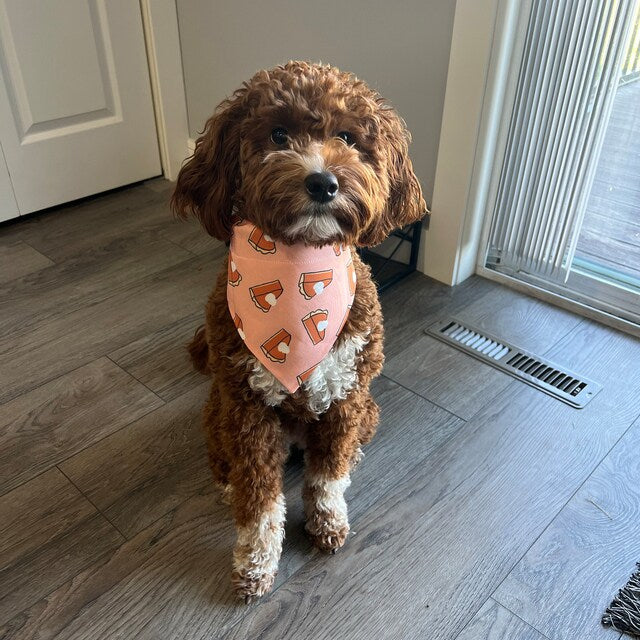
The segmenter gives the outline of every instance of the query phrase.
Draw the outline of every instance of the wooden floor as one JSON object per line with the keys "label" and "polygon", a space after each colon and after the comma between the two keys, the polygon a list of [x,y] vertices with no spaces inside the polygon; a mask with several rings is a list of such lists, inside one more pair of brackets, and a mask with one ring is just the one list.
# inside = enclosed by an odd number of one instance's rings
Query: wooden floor
{"label": "wooden floor", "polygon": [[576,255],[619,272],[640,282],[640,79],[618,88],[595,175],[594,183],[588,201],[584,222],[577,246]]}
{"label": "wooden floor", "polygon": [[[383,419],[348,492],[352,533],[344,549],[329,558],[313,549],[303,534],[300,461],[289,462],[286,481],[288,515],[285,548],[274,593],[248,608],[231,596],[229,577],[234,533],[227,507],[219,503],[210,481],[198,416],[209,383],[190,369],[183,346],[201,320],[203,305],[225,250],[193,226],[172,221],[167,208],[168,185],[159,179],[0,228],[0,635],[1,639],[300,639],[614,640],[618,634],[599,625],[600,614],[640,559],[640,341],[479,278],[452,289],[415,274],[383,296],[388,336],[385,375],[374,384]],[[583,411],[575,410],[421,333],[423,328],[449,312],[595,379],[605,388]]]}

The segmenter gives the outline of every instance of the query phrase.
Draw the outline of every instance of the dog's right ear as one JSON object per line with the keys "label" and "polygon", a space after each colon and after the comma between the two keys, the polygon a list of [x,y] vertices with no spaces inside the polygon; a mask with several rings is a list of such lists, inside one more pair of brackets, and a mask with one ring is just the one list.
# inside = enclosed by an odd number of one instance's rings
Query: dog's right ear
{"label": "dog's right ear", "polygon": [[231,221],[234,196],[240,184],[240,127],[245,116],[244,92],[238,91],[230,98],[221,103],[212,117],[207,121],[202,135],[196,142],[194,153],[181,168],[171,202],[172,209],[177,216],[184,219],[192,215],[198,219],[209,234],[224,242],[230,239],[232,225]]}

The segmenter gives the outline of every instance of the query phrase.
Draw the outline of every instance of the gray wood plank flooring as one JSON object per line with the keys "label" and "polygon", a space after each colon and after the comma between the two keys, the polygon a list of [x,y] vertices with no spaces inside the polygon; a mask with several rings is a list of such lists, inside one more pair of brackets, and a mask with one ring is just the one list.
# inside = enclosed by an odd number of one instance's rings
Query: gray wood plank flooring
{"label": "gray wood plank flooring", "polygon": [[3,352],[10,350],[17,335],[23,335],[60,317],[61,306],[65,309],[64,317],[110,298],[136,281],[152,275],[163,269],[172,267],[191,256],[189,252],[161,238],[157,238],[141,233],[139,237],[134,236],[92,248],[82,250],[60,263],[52,263],[50,267],[13,279],[0,287],[0,295],[7,303],[3,305],[3,313],[0,319],[0,340],[10,337],[8,341],[1,343]]}
{"label": "gray wood plank flooring", "polygon": [[[388,361],[373,389],[382,410],[381,427],[354,476],[348,495],[352,535],[338,555],[329,557],[314,551],[303,532],[301,458],[288,461],[285,483],[288,515],[284,552],[274,592],[252,607],[237,604],[230,591],[229,576],[234,533],[227,505],[221,504],[210,480],[198,415],[210,383],[191,369],[183,347],[201,322],[204,304],[226,249],[191,225],[172,221],[167,207],[170,185],[157,179],[0,227],[0,639],[195,639],[214,638],[391,638],[548,640],[617,638],[619,634],[599,628],[601,610],[640,558],[630,539],[638,539],[638,447],[640,439],[640,341],[476,277],[452,289],[416,273],[383,295]],[[603,392],[579,412],[422,334],[424,327],[450,313],[592,377],[604,385]]]}
{"label": "gray wood plank flooring", "polygon": [[[205,255],[191,258],[137,281],[94,304],[66,313],[62,310],[60,314],[38,325],[28,332],[16,332],[0,340],[0,366],[2,373],[0,401],[8,400],[69,370],[88,363],[97,358],[202,308],[211,287],[218,262],[214,256]],[[140,310],[145,308],[151,311],[144,321],[140,316]]]}
{"label": "gray wood plank flooring", "polygon": [[0,555],[0,619],[6,619],[19,610],[35,602],[121,544],[123,538],[108,522],[57,469],[53,468],[0,498],[0,521],[2,525]]}
{"label": "gray wood plank flooring", "polygon": [[185,347],[197,329],[203,322],[203,312],[199,311],[157,331],[144,336],[129,344],[109,353],[109,358],[132,375],[164,400],[169,401],[189,391],[202,382],[202,376],[191,367],[187,351]]}
{"label": "gray wood plank flooring", "polygon": [[[51,260],[20,240],[0,245],[0,264],[4,266],[0,272],[0,283],[27,275],[33,272],[39,271],[48,266],[54,264]],[[3,265],[11,265],[11,268],[7,268]]]}
{"label": "gray wood plank flooring", "polygon": [[453,413],[464,419],[470,419],[481,406],[511,384],[511,377],[478,361],[471,361],[468,356],[429,336],[418,334],[413,344],[395,356],[387,360],[385,370],[387,375],[409,389],[440,406],[446,407]]}
{"label": "gray wood plank flooring", "polygon": [[206,456],[202,448],[202,437],[200,421],[201,408],[208,394],[208,385],[201,380],[200,387],[136,421],[65,461],[59,466],[65,475],[103,512],[116,527],[129,538],[193,495],[211,485]]}
{"label": "gray wood plank flooring", "polygon": [[499,604],[490,598],[476,614],[469,624],[456,639],[458,640],[546,640],[546,637]]}
{"label": "gray wood plank flooring", "polygon": [[74,370],[10,401],[0,405],[0,493],[18,485],[125,425],[163,404],[158,397],[104,356],[84,366]]}
{"label": "gray wood plank flooring", "polygon": [[611,637],[611,632],[598,625],[600,614],[635,569],[640,543],[640,422],[636,422],[584,484],[512,571],[493,596],[525,620],[548,635],[564,640],[580,637],[586,640],[599,640]]}

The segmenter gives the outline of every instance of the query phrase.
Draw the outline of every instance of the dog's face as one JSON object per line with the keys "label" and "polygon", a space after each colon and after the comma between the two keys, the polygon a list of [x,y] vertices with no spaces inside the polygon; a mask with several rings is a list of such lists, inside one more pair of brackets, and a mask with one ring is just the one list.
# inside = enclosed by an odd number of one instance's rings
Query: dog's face
{"label": "dog's face", "polygon": [[408,155],[409,135],[402,121],[380,96],[354,77],[329,66],[292,62],[272,70],[259,72],[219,106],[207,123],[193,155],[181,170],[172,201],[175,212],[182,217],[194,213],[211,235],[226,241],[230,236],[233,212],[256,224],[270,237],[289,243],[300,241],[317,246],[339,241],[362,246],[378,244],[395,228],[420,219],[427,210]]}

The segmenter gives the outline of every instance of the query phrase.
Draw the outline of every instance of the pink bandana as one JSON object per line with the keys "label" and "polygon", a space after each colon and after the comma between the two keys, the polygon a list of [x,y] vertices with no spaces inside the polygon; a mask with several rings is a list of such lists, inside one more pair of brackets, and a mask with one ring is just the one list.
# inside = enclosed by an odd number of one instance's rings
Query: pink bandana
{"label": "pink bandana", "polygon": [[243,222],[234,226],[229,255],[227,295],[229,310],[239,334],[252,354],[292,393],[309,378],[315,367],[327,354],[335,342],[347,319],[354,297],[356,285],[356,275],[349,247],[338,245],[315,248],[299,243],[289,246],[275,242],[250,223]]}

